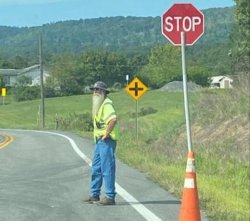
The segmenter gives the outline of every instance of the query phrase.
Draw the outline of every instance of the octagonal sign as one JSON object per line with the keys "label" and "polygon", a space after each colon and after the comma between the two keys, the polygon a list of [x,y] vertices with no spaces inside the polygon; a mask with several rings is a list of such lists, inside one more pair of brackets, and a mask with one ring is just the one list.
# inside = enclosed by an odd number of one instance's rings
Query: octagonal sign
{"label": "octagonal sign", "polygon": [[181,45],[181,32],[185,32],[185,44],[188,45],[192,45],[203,35],[204,31],[204,16],[202,12],[191,4],[190,3],[186,4],[177,3],[175,4],[174,4],[163,14],[161,24],[162,22],[162,33],[172,44],[177,45]]}

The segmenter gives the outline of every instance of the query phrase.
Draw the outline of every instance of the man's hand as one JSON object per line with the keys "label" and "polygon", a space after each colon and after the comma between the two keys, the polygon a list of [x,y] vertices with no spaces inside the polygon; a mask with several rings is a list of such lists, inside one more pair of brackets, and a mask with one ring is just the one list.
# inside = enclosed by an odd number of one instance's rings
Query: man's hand
{"label": "man's hand", "polygon": [[103,136],[102,136],[101,140],[104,140],[109,137],[109,133],[108,135],[106,134]]}
{"label": "man's hand", "polygon": [[112,131],[114,127],[117,122],[117,118],[114,118],[109,121],[105,135],[104,136],[103,135],[101,139],[104,140],[110,136],[110,134]]}

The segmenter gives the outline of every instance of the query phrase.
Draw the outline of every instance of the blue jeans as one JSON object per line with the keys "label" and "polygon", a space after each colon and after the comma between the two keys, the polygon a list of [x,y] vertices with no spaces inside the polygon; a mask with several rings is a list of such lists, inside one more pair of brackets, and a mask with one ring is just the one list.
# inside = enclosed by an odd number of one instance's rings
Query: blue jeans
{"label": "blue jeans", "polygon": [[93,156],[92,165],[91,186],[91,195],[96,197],[100,195],[102,184],[104,179],[105,187],[105,192],[107,197],[113,199],[114,199],[116,194],[115,189],[115,176],[116,166],[115,157],[116,141],[115,141],[110,138],[106,138],[108,139],[102,140],[100,139],[96,141],[94,154]]}

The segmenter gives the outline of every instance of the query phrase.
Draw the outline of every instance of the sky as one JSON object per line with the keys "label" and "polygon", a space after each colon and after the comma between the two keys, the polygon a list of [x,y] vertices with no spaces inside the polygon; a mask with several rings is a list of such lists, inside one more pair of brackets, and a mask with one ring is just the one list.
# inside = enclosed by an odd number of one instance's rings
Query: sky
{"label": "sky", "polygon": [[103,17],[126,16],[131,16],[144,17],[151,16],[153,17],[160,16],[170,7],[175,3],[192,3],[197,8],[201,10],[211,8],[230,7],[235,5],[234,0],[192,0],[188,1],[182,0],[183,1],[175,0],[0,0],[0,26],[28,27],[39,26],[50,23],[54,23],[60,21],[86,19]]}

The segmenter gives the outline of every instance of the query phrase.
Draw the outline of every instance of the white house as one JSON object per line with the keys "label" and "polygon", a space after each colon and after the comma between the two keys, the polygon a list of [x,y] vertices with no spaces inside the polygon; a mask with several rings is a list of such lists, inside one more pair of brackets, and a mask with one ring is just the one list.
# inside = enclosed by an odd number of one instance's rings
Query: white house
{"label": "white house", "polygon": [[210,88],[232,88],[232,85],[233,79],[229,77],[225,76],[214,76],[210,78]]}
{"label": "white house", "polygon": [[[3,76],[3,79],[5,83],[5,86],[13,86],[16,82],[17,78],[21,76],[26,76],[31,77],[32,81],[32,85],[40,85],[40,65],[34,65],[29,67],[21,69],[0,69],[0,76]],[[45,83],[46,79],[49,75],[47,69],[43,70],[43,75],[44,81]]]}

